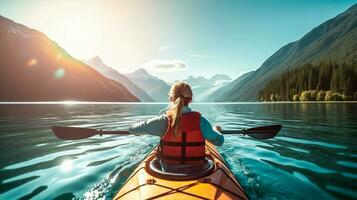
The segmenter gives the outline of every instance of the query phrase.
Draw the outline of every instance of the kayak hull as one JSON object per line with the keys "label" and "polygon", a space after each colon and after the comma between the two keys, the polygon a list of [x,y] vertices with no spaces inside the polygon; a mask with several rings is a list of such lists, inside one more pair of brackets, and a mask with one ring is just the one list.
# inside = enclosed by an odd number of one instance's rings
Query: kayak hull
{"label": "kayak hull", "polygon": [[248,199],[241,185],[236,180],[234,176],[225,163],[223,159],[218,152],[214,145],[206,141],[206,151],[207,157],[213,161],[214,165],[214,170],[209,175],[193,180],[178,181],[165,179],[161,177],[151,175],[148,169],[150,161],[156,158],[156,147],[135,170],[115,196],[114,199],[132,200],[141,199],[169,199],[171,200],[176,199],[180,200],[185,199]]}

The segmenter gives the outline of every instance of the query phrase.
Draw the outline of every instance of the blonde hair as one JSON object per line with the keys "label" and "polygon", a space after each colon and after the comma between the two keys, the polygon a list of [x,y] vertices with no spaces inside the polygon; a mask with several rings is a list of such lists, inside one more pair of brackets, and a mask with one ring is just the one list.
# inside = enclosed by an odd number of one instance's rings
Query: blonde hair
{"label": "blonde hair", "polygon": [[170,90],[169,95],[170,100],[173,104],[169,110],[167,111],[167,115],[170,119],[171,121],[170,125],[173,130],[173,134],[176,138],[178,135],[180,123],[181,122],[182,110],[183,106],[188,104],[192,99],[192,95],[193,97],[192,91],[190,85],[184,82],[177,82],[172,85]]}

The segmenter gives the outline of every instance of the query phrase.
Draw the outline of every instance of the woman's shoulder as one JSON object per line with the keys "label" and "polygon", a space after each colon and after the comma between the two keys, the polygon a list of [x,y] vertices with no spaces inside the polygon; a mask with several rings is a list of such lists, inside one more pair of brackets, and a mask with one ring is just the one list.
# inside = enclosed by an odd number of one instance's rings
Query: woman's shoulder
{"label": "woman's shoulder", "polygon": [[201,113],[200,118],[201,123],[206,124],[210,124],[209,120],[203,115]]}

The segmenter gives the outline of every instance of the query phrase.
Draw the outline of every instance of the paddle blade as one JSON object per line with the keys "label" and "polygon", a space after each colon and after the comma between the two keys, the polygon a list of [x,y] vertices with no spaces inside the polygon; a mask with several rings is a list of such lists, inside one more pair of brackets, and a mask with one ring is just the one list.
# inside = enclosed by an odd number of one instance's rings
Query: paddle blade
{"label": "paddle blade", "polygon": [[269,125],[271,126],[266,126],[251,128],[246,130],[245,133],[247,135],[256,139],[269,139],[275,137],[280,130],[281,130],[282,126],[280,125]]}
{"label": "paddle blade", "polygon": [[73,127],[56,126],[52,126],[52,128],[51,128],[56,137],[60,139],[71,140],[76,140],[83,139],[91,137],[95,135],[97,131],[94,129],[85,128]]}

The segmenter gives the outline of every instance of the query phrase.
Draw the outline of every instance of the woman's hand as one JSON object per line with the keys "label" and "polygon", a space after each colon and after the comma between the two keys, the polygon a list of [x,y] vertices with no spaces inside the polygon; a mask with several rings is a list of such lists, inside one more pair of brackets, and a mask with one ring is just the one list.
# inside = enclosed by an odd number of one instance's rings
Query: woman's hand
{"label": "woman's hand", "polygon": [[214,126],[214,130],[218,132],[222,132],[220,131],[222,130],[220,126]]}

